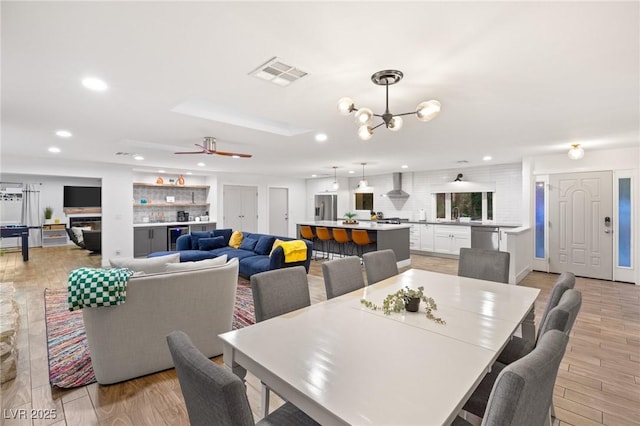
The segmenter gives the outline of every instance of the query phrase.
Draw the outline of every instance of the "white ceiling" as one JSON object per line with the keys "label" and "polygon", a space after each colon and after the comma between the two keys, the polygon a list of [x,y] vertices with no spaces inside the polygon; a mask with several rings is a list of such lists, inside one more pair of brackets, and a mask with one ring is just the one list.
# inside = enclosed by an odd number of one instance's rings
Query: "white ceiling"
{"label": "white ceiling", "polygon": [[[482,156],[491,155],[495,164],[518,162],[527,156],[566,152],[572,143],[582,143],[589,156],[599,149],[638,146],[640,127],[640,11],[638,2],[299,2],[2,2],[2,155],[23,155],[129,164],[138,170],[245,172],[305,178],[313,173],[332,175],[334,164],[340,177],[367,161],[367,176],[400,170],[402,163],[411,171],[484,165]],[[382,69],[400,69],[406,77],[390,89],[390,111],[396,113],[412,111],[422,100],[437,99],[443,104],[440,116],[425,124],[409,115],[398,133],[380,127],[368,143],[357,139],[354,119],[337,114],[336,103],[341,96],[351,96],[359,107],[368,106],[378,113],[384,112],[384,88],[371,83],[370,75]],[[229,115],[234,119],[309,130],[301,134],[286,136],[171,111],[188,100]],[[285,88],[251,77],[249,73],[275,55],[310,74]],[[219,150],[252,153],[251,160],[205,155],[173,155],[174,149],[190,150],[206,136],[216,136]],[[98,93],[84,89],[80,80],[90,75],[107,81],[109,91]],[[73,132],[73,138],[60,139],[53,133],[60,128]],[[141,162],[115,152],[138,153],[146,158]],[[327,142],[314,141],[315,132],[326,132]],[[53,144],[63,151],[55,156],[46,151]]]}

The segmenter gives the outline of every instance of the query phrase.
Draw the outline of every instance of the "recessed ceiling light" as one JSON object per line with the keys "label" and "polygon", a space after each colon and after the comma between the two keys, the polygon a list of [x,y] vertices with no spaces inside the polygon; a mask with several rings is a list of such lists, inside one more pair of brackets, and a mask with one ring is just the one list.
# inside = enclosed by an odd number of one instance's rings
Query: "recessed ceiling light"
{"label": "recessed ceiling light", "polygon": [[140,161],[144,160],[144,157],[140,155],[134,155],[134,157],[133,158],[138,161]]}
{"label": "recessed ceiling light", "polygon": [[410,166],[406,165],[402,165],[401,167],[402,169],[406,169]]}
{"label": "recessed ceiling light", "polygon": [[348,172],[349,174],[353,174],[356,172],[353,170],[349,170]]}
{"label": "recessed ceiling light", "polygon": [[48,148],[48,151],[52,153],[59,153],[61,152],[60,148],[56,147],[52,147]]}
{"label": "recessed ceiling light", "polygon": [[312,174],[311,177],[314,178],[318,176],[316,174]]}
{"label": "recessed ceiling light", "polygon": [[492,160],[492,157],[487,155],[488,156],[484,156],[483,158],[483,161],[488,161]]}
{"label": "recessed ceiling light", "polygon": [[190,172],[187,172],[184,174],[188,175],[192,175],[194,173]]}
{"label": "recessed ceiling light", "polygon": [[57,130],[55,134],[59,137],[64,138],[68,138],[72,136],[72,133],[66,130]]}
{"label": "recessed ceiling light", "polygon": [[197,166],[202,167],[206,166],[205,165],[205,163],[201,162],[197,163]]}
{"label": "recessed ceiling light", "polygon": [[239,159],[237,158],[242,158],[238,155],[232,155],[232,158]]}
{"label": "recessed ceiling light", "polygon": [[165,170],[158,170],[158,173],[166,173]]}
{"label": "recessed ceiling light", "polygon": [[104,91],[108,89],[108,85],[103,81],[99,79],[95,78],[86,78],[82,80],[82,84],[87,88],[91,90],[98,91]]}
{"label": "recessed ceiling light", "polygon": [[328,137],[325,133],[319,133],[315,135],[315,140],[318,142],[323,142],[327,141]]}

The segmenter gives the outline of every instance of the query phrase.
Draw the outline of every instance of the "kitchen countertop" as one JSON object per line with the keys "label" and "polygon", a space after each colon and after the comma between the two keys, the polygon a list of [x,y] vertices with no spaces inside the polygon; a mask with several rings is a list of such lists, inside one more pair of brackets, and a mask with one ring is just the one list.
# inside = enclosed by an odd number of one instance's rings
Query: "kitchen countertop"
{"label": "kitchen countertop", "polygon": [[508,224],[504,223],[475,221],[466,222],[452,221],[410,221],[407,223],[415,224],[452,225],[461,226],[494,227],[519,227],[522,225],[516,224]]}
{"label": "kitchen countertop", "polygon": [[[515,228],[523,226],[519,224],[507,223],[489,222],[475,221],[463,222],[457,221],[450,221],[416,220],[411,220],[404,222],[401,224],[419,224],[446,225],[467,226],[494,227]],[[358,219],[358,221],[365,222],[376,222],[369,219]]]}
{"label": "kitchen countertop", "polygon": [[180,222],[174,221],[172,222],[158,222],[138,223],[134,223],[133,226],[135,228],[147,227],[168,226],[180,226],[199,225],[216,224],[216,222],[208,221],[196,221]]}
{"label": "kitchen countertop", "polygon": [[321,226],[351,229],[360,229],[382,231],[410,228],[410,223],[396,224],[383,224],[370,221],[360,221],[356,224],[344,224],[342,220],[337,221],[309,221],[297,222],[298,225]]}

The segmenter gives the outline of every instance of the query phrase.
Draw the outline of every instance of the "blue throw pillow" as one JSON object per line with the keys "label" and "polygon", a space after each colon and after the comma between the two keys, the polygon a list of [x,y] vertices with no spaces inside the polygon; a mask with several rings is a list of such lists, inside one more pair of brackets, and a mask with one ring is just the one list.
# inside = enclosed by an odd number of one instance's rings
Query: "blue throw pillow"
{"label": "blue throw pillow", "polygon": [[256,254],[261,255],[269,255],[275,241],[276,237],[274,236],[262,235],[258,240],[254,250]]}
{"label": "blue throw pillow", "polygon": [[240,249],[251,251],[254,251],[254,249],[256,245],[258,240],[253,238],[243,238],[242,242],[239,248]]}
{"label": "blue throw pillow", "polygon": [[202,238],[207,238],[211,237],[211,233],[208,231],[198,231],[196,232],[191,232],[191,249],[196,250],[200,249],[199,248],[199,239]]}
{"label": "blue throw pillow", "polygon": [[231,229],[217,229],[212,232],[212,236],[215,237],[219,236],[223,236],[225,240],[225,245],[229,245],[229,243],[233,230]]}
{"label": "blue throw pillow", "polygon": [[223,235],[218,237],[200,238],[199,241],[199,250],[206,251],[212,250],[226,246]]}

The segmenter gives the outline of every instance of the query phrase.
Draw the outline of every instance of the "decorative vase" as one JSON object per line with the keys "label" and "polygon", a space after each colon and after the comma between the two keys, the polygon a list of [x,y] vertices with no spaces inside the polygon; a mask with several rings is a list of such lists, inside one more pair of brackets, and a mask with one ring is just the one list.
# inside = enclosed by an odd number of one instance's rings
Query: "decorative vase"
{"label": "decorative vase", "polygon": [[181,186],[185,185],[185,180],[183,176],[184,175],[180,175],[177,181],[177,184]]}
{"label": "decorative vase", "polygon": [[159,176],[156,181],[156,184],[164,184],[164,181],[162,177],[160,176]]}
{"label": "decorative vase", "polygon": [[406,311],[411,312],[417,312],[419,309],[419,307],[421,299],[419,298],[406,298],[405,301],[405,307]]}

